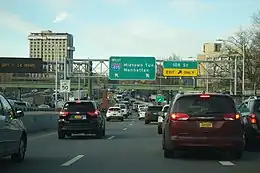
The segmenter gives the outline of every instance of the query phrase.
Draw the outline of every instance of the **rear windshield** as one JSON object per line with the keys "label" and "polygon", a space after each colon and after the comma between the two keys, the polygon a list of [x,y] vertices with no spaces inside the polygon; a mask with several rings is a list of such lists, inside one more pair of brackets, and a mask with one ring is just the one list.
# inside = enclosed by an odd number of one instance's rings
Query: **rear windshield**
{"label": "rear windshield", "polygon": [[148,111],[158,111],[158,112],[162,110],[163,107],[161,106],[149,106],[148,109]]}
{"label": "rear windshield", "polygon": [[253,112],[260,112],[260,100],[256,100],[254,101]]}
{"label": "rear windshield", "polygon": [[122,109],[125,109],[127,107],[124,105],[120,105],[121,110]]}
{"label": "rear windshield", "polygon": [[73,102],[67,102],[64,106],[64,108],[62,108],[66,111],[71,112],[93,112],[95,111],[95,107],[93,103],[91,102],[83,102],[79,103]]}
{"label": "rear windshield", "polygon": [[234,102],[231,97],[225,96],[212,96],[212,95],[208,98],[202,98],[201,99],[199,95],[195,95],[191,96],[185,96],[178,99],[174,105],[173,110],[170,112],[186,113],[190,115],[205,115],[210,114],[210,115],[214,114],[231,113],[236,113],[236,108]]}
{"label": "rear windshield", "polygon": [[109,108],[110,111],[120,111],[120,108]]}

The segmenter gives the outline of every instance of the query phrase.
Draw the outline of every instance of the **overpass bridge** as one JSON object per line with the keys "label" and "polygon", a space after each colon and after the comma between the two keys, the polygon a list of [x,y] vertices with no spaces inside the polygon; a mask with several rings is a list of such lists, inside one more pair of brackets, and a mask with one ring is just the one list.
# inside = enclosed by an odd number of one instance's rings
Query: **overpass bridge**
{"label": "overpass bridge", "polygon": [[[106,88],[117,89],[123,89],[128,90],[132,89],[145,90],[178,90],[181,88],[185,91],[193,91],[195,90],[194,88],[190,86],[170,85],[160,85],[142,84],[106,84]],[[55,82],[32,81],[13,81],[11,82],[2,82],[0,83],[0,87],[5,88],[24,88],[43,89],[53,89],[55,86]],[[71,83],[71,89],[77,89],[78,87],[78,83]],[[97,84],[93,84],[93,89],[97,88],[101,88],[101,86]],[[197,88],[196,90],[203,90],[206,88]],[[81,87],[82,88],[86,87],[82,82]],[[58,87],[59,89],[60,85],[58,82]]]}

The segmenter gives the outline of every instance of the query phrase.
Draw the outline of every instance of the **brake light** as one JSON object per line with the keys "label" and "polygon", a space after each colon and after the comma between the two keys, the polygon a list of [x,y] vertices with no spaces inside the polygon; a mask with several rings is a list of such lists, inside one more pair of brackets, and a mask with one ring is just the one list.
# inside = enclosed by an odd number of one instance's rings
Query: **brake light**
{"label": "brake light", "polygon": [[231,113],[226,113],[228,114],[224,114],[224,120],[240,120],[240,115],[239,114]]}
{"label": "brake light", "polygon": [[93,116],[98,116],[99,114],[98,110],[93,111],[95,112],[87,112],[88,115]]}
{"label": "brake light", "polygon": [[189,115],[184,113],[174,113],[170,115],[170,119],[175,121],[184,120],[188,120],[189,119]]}
{"label": "brake light", "polygon": [[79,100],[77,100],[76,103],[81,103],[81,101]]}
{"label": "brake light", "polygon": [[210,95],[205,94],[201,94],[200,97],[201,98],[210,98]]}
{"label": "brake light", "polygon": [[65,116],[69,115],[69,112],[60,112],[60,116]]}
{"label": "brake light", "polygon": [[251,124],[256,124],[256,115],[254,114],[250,114],[249,116],[249,120]]}

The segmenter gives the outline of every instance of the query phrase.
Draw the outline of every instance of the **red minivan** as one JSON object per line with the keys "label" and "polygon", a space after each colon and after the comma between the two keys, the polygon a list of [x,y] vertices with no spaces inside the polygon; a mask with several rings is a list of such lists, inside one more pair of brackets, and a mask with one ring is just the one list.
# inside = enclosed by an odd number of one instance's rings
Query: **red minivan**
{"label": "red minivan", "polygon": [[242,156],[244,148],[244,133],[242,119],[236,108],[234,101],[229,95],[212,93],[206,94],[181,94],[175,97],[170,106],[167,114],[163,123],[163,136],[162,143],[164,151],[164,158],[170,158],[174,157],[174,152],[177,150],[198,149],[200,148],[207,149],[205,148],[221,150],[230,152],[231,156],[236,159],[240,159]]}

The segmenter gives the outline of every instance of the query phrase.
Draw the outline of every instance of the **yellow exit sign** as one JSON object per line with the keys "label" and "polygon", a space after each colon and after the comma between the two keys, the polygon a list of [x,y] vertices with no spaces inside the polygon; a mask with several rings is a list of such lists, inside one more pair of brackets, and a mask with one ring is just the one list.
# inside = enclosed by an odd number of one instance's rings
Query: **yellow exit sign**
{"label": "yellow exit sign", "polygon": [[163,76],[168,77],[194,77],[198,76],[198,70],[196,69],[179,69],[167,68],[163,68]]}

